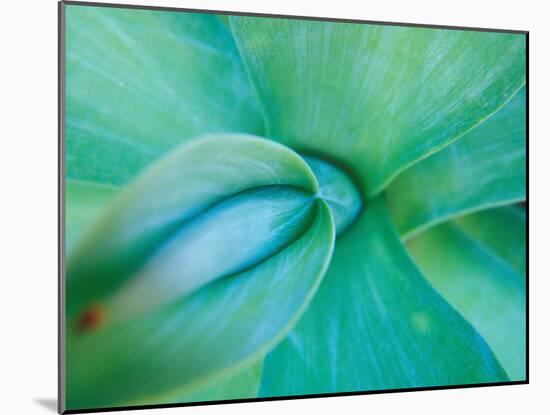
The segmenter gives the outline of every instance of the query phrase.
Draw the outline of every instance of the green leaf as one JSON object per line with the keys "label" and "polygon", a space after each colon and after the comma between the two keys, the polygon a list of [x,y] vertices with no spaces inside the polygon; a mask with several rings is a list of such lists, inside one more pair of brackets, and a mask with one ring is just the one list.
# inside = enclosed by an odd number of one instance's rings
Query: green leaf
{"label": "green leaf", "polygon": [[356,187],[348,175],[342,170],[330,163],[311,156],[302,156],[312,170],[317,180],[319,187],[318,196],[324,200],[330,208],[334,222],[337,234],[338,235],[350,226],[359,213],[362,205],[361,196]]}
{"label": "green leaf", "polygon": [[189,396],[250,366],[282,339],[298,320],[314,295],[330,261],[334,240],[334,228],[329,209],[324,201],[319,199],[314,221],[304,235],[282,251],[254,267],[239,274],[217,280],[182,300],[125,322],[84,333],[69,330],[67,344],[67,363],[68,405],[70,409],[124,405],[155,404],[181,401],[181,396]]}
{"label": "green leaf", "polygon": [[89,182],[84,182],[72,180],[67,180],[65,188],[66,228],[66,252],[68,256],[71,253],[78,240],[98,217],[119,190],[115,187]]}
{"label": "green leaf", "polygon": [[460,228],[484,245],[496,255],[500,257],[507,262],[521,275],[526,276],[526,233],[527,229],[526,222],[526,214],[525,210],[516,206],[508,206],[504,207],[481,211],[468,215],[457,218],[455,222]]}
{"label": "green leaf", "polygon": [[260,386],[263,362],[263,358],[235,375],[233,375],[224,380],[216,380],[211,386],[190,395],[188,395],[181,399],[181,402],[201,402],[221,400],[229,400],[253,398],[257,398]]}
{"label": "green leaf", "polygon": [[[126,303],[125,298],[139,306],[151,306],[157,301],[165,300],[171,295],[181,295],[189,292],[212,279],[237,271],[282,247],[300,233],[300,222],[305,227],[318,185],[309,167],[297,154],[279,144],[252,136],[229,134],[220,134],[198,139],[183,145],[152,166],[123,191],[83,238],[67,261],[67,311],[69,320],[74,319],[96,301],[102,302],[119,290],[122,299],[113,303]],[[136,295],[146,291],[149,301],[135,301]],[[247,238],[249,250],[242,250],[243,237]],[[188,274],[184,280],[178,277],[180,271]],[[233,259],[234,250],[242,251]],[[294,222],[288,219],[297,214]],[[254,190],[261,193],[246,193]]]}
{"label": "green leaf", "polygon": [[258,91],[266,117],[266,134],[298,151],[324,155],[329,159],[341,161],[357,174],[364,194],[371,196],[381,191],[393,177],[410,165],[445,146],[477,125],[505,104],[525,82],[525,35],[422,28],[231,16],[231,25],[240,53]]}
{"label": "green leaf", "polygon": [[416,268],[404,248],[380,198],[371,201],[353,225],[338,239],[329,269],[312,303],[296,327],[281,344],[265,357],[260,396],[279,396],[303,394],[345,392],[494,382],[507,380],[506,374],[481,336],[433,289]]}
{"label": "green leaf", "polygon": [[257,133],[263,133],[263,117],[231,35],[220,19],[214,15],[143,10],[74,6],[70,5],[66,7],[67,21],[67,51],[66,158],[68,178],[110,184],[123,184],[136,175],[145,166],[178,144],[192,137],[208,132],[231,131]]}
{"label": "green leaf", "polygon": [[[445,223],[427,231],[409,241],[407,245],[423,273],[433,285],[479,332],[488,343],[512,380],[525,380],[526,360],[526,280],[515,271],[513,267],[494,254],[478,241],[468,235],[453,223]],[[518,239],[516,247],[522,243]]]}
{"label": "green leaf", "polygon": [[[310,225],[316,208],[316,197],[291,187],[270,186],[242,193],[228,199],[209,209],[188,223],[181,225],[156,246],[145,261],[134,261],[130,265],[136,269],[110,268],[105,275],[113,280],[127,278],[113,293],[100,293],[104,298],[92,299],[92,303],[101,301],[103,312],[109,316],[109,322],[124,320],[190,294],[211,281],[252,267],[284,248],[302,235]],[[84,271],[93,277],[98,268]],[[75,277],[82,277],[82,272]]]}
{"label": "green leaf", "polygon": [[463,213],[515,202],[526,198],[526,100],[525,89],[522,89],[504,108],[473,130],[454,143],[405,171],[387,188],[388,203],[398,228],[404,237],[408,238],[428,227]]}

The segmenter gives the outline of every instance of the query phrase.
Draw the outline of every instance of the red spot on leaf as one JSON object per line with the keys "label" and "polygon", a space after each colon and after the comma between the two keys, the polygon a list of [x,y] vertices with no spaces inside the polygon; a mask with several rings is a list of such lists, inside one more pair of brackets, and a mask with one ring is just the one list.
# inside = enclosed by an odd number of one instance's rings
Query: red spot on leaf
{"label": "red spot on leaf", "polygon": [[83,312],[78,320],[78,328],[83,331],[86,331],[98,328],[105,320],[105,311],[101,306],[97,305],[92,305]]}

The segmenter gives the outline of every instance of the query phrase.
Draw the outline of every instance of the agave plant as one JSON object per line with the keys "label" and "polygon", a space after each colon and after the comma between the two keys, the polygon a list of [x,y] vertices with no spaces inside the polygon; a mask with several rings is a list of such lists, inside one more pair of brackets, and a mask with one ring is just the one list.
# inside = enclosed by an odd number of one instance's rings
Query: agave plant
{"label": "agave plant", "polygon": [[171,12],[67,5],[66,178],[66,323],[67,407],[71,409],[475,384],[525,380],[526,309],[525,214],[526,161],[525,35],[519,34]]}

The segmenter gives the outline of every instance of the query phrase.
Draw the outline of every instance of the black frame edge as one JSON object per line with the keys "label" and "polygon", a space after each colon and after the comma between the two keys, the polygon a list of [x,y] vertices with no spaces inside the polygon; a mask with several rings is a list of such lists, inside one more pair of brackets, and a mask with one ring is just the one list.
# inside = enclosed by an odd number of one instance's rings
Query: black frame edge
{"label": "black frame edge", "polygon": [[412,27],[451,30],[461,30],[502,33],[515,34],[527,34],[528,30],[521,30],[479,27],[474,27],[447,25],[427,24],[385,21],[375,21],[358,19],[336,18],[313,16],[289,15],[280,14],[245,12],[236,11],[205,9],[197,9],[147,5],[125,4],[93,2],[67,0],[62,2],[67,5],[116,8],[165,11],[214,14],[255,17],[274,18],[298,20],[310,20],[331,22],[352,23],[392,26]]}
{"label": "black frame edge", "polygon": [[517,381],[471,384],[447,385],[443,386],[391,389],[352,392],[330,393],[319,394],[297,395],[257,398],[252,398],[225,400],[179,403],[158,404],[112,407],[96,408],[74,409],[66,410],[63,414],[74,414],[140,410],[176,408],[181,407],[207,406],[225,404],[235,404],[255,402],[286,401],[286,400],[309,399],[354,396],[360,396],[381,394],[394,393],[421,392],[425,392],[442,390],[465,389],[500,386],[507,386],[526,385],[529,381]]}
{"label": "black frame edge", "polygon": [[526,91],[526,195],[525,200],[526,222],[526,304],[526,373],[525,371],[527,385],[529,382],[529,367],[530,363],[529,354],[529,296],[529,284],[530,280],[529,267],[529,123],[529,106],[530,108],[529,99],[529,32],[525,33],[526,53],[525,59],[526,71],[526,81],[525,85]]}
{"label": "black frame edge", "polygon": [[62,1],[58,3],[58,196],[58,315],[58,382],[57,409],[58,413],[65,413],[66,409],[66,386],[65,335],[66,331],[65,322],[65,109],[66,73],[65,69],[66,55],[66,24],[65,3]]}

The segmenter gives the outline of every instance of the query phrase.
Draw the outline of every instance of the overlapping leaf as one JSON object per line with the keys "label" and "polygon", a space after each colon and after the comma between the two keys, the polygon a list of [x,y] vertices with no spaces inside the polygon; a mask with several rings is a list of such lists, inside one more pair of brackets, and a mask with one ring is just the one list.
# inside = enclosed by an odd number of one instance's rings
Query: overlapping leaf
{"label": "overlapping leaf", "polygon": [[314,174],[319,185],[318,195],[325,201],[330,208],[337,234],[339,234],[350,226],[359,213],[362,206],[361,196],[351,178],[343,171],[330,163],[311,156],[304,156],[304,159]]}
{"label": "overlapping leaf", "polygon": [[212,132],[238,131],[256,133],[263,132],[263,119],[230,33],[217,16],[202,14],[75,6],[68,5],[67,10],[67,101],[66,150],[67,178],[113,184],[124,184],[145,166],[181,142],[197,135]]}
{"label": "overlapping leaf", "polygon": [[[76,408],[169,402],[211,395],[212,384],[234,376],[247,376],[240,371],[253,365],[291,329],[313,296],[331,257],[335,232],[330,211],[326,203],[316,197],[317,183],[306,163],[291,150],[270,141],[243,135],[219,135],[200,139],[175,151],[155,165],[122,192],[82,241],[69,260],[67,285],[68,335],[67,343],[69,407]],[[90,326],[89,310],[93,311],[96,325]],[[242,237],[248,238],[246,249]]]}
{"label": "overlapping leaf", "polygon": [[455,222],[460,228],[483,244],[495,254],[511,265],[519,274],[525,276],[526,272],[527,225],[526,220],[526,211],[516,206],[508,206],[500,208],[492,209],[478,212],[457,218]]}
{"label": "overlapping leaf", "polygon": [[424,228],[466,212],[506,204],[525,199],[526,193],[526,98],[524,88],[504,108],[473,130],[449,146],[405,171],[387,189],[388,202],[399,230],[405,237],[409,237]]}
{"label": "overlapping leaf", "polygon": [[[526,280],[512,266],[494,253],[490,248],[466,233],[453,223],[445,223],[415,237],[407,244],[420,268],[431,283],[479,332],[488,343],[512,380],[525,380],[526,372]],[[506,240],[519,251],[524,251],[524,243],[518,235],[514,234]],[[501,229],[498,234],[511,233],[512,229]],[[495,212],[488,211],[483,214],[488,217]]]}
{"label": "overlapping leaf", "polygon": [[339,160],[357,173],[364,194],[373,195],[380,191],[392,178],[409,165],[446,145],[477,125],[511,99],[525,81],[525,37],[517,35],[498,33],[323,22],[232,16],[231,24],[240,52],[259,93],[266,116],[267,135],[297,150],[324,154],[330,160]]}
{"label": "overlapping leaf", "polygon": [[[161,245],[165,244],[173,237],[177,238],[176,231],[208,209],[232,196],[247,190],[268,186],[288,186],[299,189],[314,195],[317,190],[317,183],[306,163],[294,152],[278,144],[250,136],[223,134],[199,139],[173,152],[153,166],[121,194],[70,257],[68,261],[68,299],[67,304],[69,316],[94,300],[117,288],[143,265],[144,260]],[[270,211],[266,211],[266,218],[270,216]]]}
{"label": "overlapping leaf", "polygon": [[321,204],[314,222],[305,235],[283,251],[248,271],[216,281],[183,300],[138,318],[82,335],[73,332],[68,338],[68,363],[69,407],[74,408],[158,403],[179,401],[184,396],[211,384],[218,377],[223,378],[257,360],[285,335],[299,317],[315,292],[331,254],[333,234],[330,214],[326,205]]}
{"label": "overlapping leaf", "polygon": [[310,306],[294,330],[265,358],[260,396],[326,393],[493,382],[508,380],[506,374],[486,343],[470,324],[459,314],[427,283],[407,254],[381,200],[377,199],[370,203],[354,225],[338,239],[330,266],[319,290]]}

